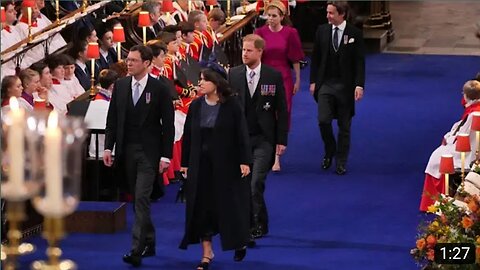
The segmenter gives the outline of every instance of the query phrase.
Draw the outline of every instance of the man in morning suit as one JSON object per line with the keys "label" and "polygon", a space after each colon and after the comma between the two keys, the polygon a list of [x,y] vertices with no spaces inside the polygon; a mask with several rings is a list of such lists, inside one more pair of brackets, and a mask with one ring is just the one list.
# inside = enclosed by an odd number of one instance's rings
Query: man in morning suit
{"label": "man in morning suit", "polygon": [[253,34],[244,37],[243,41],[242,60],[244,64],[230,69],[229,76],[229,83],[238,94],[246,116],[253,153],[254,160],[251,177],[252,223],[252,237],[259,238],[268,233],[268,216],[264,196],[266,178],[274,162],[275,154],[282,155],[286,149],[288,133],[288,119],[285,92],[281,73],[268,66],[261,63],[261,59],[265,42],[260,36]]}
{"label": "man in morning suit", "polygon": [[112,166],[112,156],[111,152],[115,145],[115,161],[117,169],[124,169],[130,191],[134,196],[134,205],[135,219],[132,230],[133,238],[131,251],[123,256],[124,261],[135,266],[141,265],[142,257],[155,256],[155,232],[150,213],[150,195],[158,175],[168,168],[172,154],[174,131],[174,112],[169,91],[166,84],[149,76],[149,68],[153,57],[151,49],[137,44],[131,48],[126,60],[128,71],[131,76],[118,80],[115,84],[108,112],[105,134],[105,150],[103,159],[106,166]]}
{"label": "man in morning suit", "polygon": [[[318,104],[318,122],[325,149],[325,155],[321,167],[326,170],[332,165],[332,158],[336,157],[336,173],[341,176],[347,172],[346,166],[350,147],[350,135],[351,121],[355,111],[355,102],[363,98],[365,75],[365,52],[362,31],[346,22],[348,7],[347,2],[329,2],[327,6],[327,18],[330,23],[319,26],[316,35],[312,57],[310,80],[310,91]],[[333,134],[332,121],[336,117],[339,130],[337,143]]]}

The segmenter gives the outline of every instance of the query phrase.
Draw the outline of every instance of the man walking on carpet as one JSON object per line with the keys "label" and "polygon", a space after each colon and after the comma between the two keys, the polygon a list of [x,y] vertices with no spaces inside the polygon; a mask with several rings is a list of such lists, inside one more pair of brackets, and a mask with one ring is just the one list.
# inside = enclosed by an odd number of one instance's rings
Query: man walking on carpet
{"label": "man walking on carpet", "polygon": [[[325,150],[322,167],[325,171],[331,166],[334,156],[336,160],[336,173],[343,176],[347,171],[347,163],[350,146],[350,135],[351,121],[355,111],[355,101],[362,99],[364,93],[365,71],[365,51],[362,31],[354,26],[346,22],[348,11],[348,3],[342,1],[328,2],[327,9],[327,18],[329,23],[319,26],[316,35],[312,56],[310,80],[310,91],[318,104],[318,121]],[[333,133],[332,122],[336,118],[339,129],[338,136],[338,141],[336,141]]]}

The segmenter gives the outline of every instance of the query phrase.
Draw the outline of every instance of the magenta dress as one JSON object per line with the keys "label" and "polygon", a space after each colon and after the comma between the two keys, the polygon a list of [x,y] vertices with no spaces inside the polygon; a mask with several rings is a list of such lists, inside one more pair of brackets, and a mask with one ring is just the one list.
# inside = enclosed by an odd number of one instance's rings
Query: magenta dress
{"label": "magenta dress", "polygon": [[265,25],[254,32],[262,37],[266,43],[262,58],[262,63],[270,66],[281,72],[283,78],[286,95],[287,107],[289,119],[289,125],[290,127],[291,109],[292,105],[293,89],[294,85],[292,75],[292,70],[290,63],[298,62],[304,58],[304,55],[301,43],[297,30],[294,28],[289,26],[285,26],[278,32],[272,32],[269,27]]}

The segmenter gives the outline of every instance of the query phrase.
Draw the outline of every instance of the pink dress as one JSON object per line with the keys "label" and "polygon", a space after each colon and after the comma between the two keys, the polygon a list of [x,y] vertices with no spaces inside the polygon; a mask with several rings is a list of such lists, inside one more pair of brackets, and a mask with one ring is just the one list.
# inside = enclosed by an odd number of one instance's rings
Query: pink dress
{"label": "pink dress", "polygon": [[278,32],[272,32],[269,27],[266,25],[254,31],[265,40],[265,47],[262,58],[262,63],[270,66],[281,72],[283,78],[286,95],[287,107],[289,118],[289,127],[290,125],[291,109],[292,105],[293,89],[294,83],[293,83],[291,62],[292,63],[298,62],[304,58],[304,55],[301,43],[297,30],[294,28],[289,26],[285,26]]}

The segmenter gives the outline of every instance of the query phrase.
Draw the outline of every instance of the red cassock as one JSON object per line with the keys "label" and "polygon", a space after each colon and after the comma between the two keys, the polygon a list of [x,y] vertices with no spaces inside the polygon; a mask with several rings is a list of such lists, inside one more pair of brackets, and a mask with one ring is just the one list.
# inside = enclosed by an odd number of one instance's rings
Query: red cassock
{"label": "red cassock", "polygon": [[206,46],[210,49],[212,48],[214,44],[218,44],[218,41],[213,30],[209,25],[207,28],[203,33],[205,37],[206,42]]}
{"label": "red cassock", "polygon": [[181,42],[180,46],[179,47],[179,53],[182,59],[182,60],[186,61],[186,56],[189,55],[193,57],[191,48],[192,44],[190,44],[190,45],[185,42]]}
{"label": "red cassock", "polygon": [[161,76],[167,77],[168,74],[167,73],[165,68],[164,67],[160,68],[156,67],[158,66],[153,66],[151,70],[150,75],[155,78],[159,78]]}
{"label": "red cassock", "polygon": [[205,36],[203,33],[197,30],[195,30],[194,33],[194,40],[192,44],[190,44],[191,52],[192,52],[192,56],[195,60],[199,61],[202,45],[207,44]]}
{"label": "red cassock", "polygon": [[192,102],[195,95],[191,90],[183,88],[177,83],[175,81],[174,70],[175,72],[175,64],[178,64],[176,59],[172,56],[168,54],[165,58],[164,65],[164,69],[167,75],[166,77],[174,82],[176,92],[177,92],[180,98],[180,101],[176,104],[175,108],[176,110],[180,110],[186,114],[188,112],[188,108],[191,103]]}

